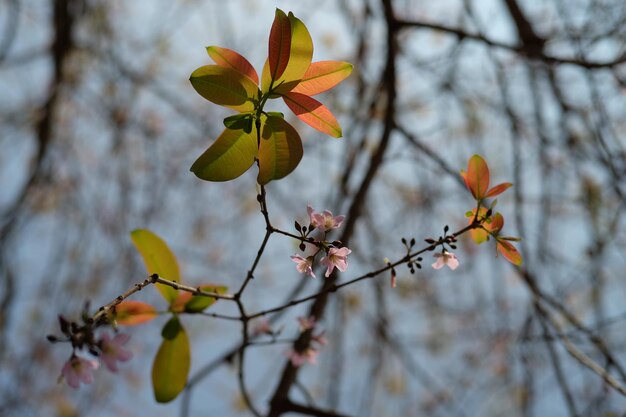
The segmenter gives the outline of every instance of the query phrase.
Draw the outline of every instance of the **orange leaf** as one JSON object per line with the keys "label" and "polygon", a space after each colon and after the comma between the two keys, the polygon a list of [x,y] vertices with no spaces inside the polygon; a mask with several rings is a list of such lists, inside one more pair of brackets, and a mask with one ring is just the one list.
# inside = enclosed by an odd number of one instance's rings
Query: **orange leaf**
{"label": "orange leaf", "polygon": [[497,249],[500,254],[507,260],[516,266],[520,266],[522,263],[522,256],[513,245],[509,242],[505,240],[498,239],[497,244]]}
{"label": "orange leaf", "polygon": [[131,326],[141,324],[149,321],[155,318],[158,314],[155,308],[151,305],[143,302],[131,300],[125,300],[116,306],[115,309],[114,317],[118,325],[122,325]]}
{"label": "orange leaf", "polygon": [[476,200],[480,200],[484,198],[489,185],[489,170],[487,164],[481,156],[477,155],[474,155],[469,159],[467,172],[460,172],[463,178],[467,187],[470,191]]}
{"label": "orange leaf", "polygon": [[493,217],[491,223],[488,228],[493,232],[497,234],[498,233],[500,232],[504,225],[504,220],[502,215],[498,212]]}
{"label": "orange leaf", "polygon": [[320,102],[310,97],[303,94],[295,93],[290,93],[283,94],[283,98],[286,104],[294,113],[300,119],[314,128],[333,137],[342,137],[341,127],[332,113]]}
{"label": "orange leaf", "polygon": [[302,80],[291,91],[295,93],[299,93],[311,96],[321,93],[330,89],[345,79],[351,74],[353,67],[350,63],[338,61],[322,61],[312,63],[303,76]]}
{"label": "orange leaf", "polygon": [[223,67],[229,67],[247,76],[258,85],[259,79],[256,71],[247,59],[235,51],[229,49],[216,46],[211,46],[206,48],[207,52],[216,64]]}
{"label": "orange leaf", "polygon": [[277,80],[284,72],[290,58],[291,40],[291,25],[290,20],[284,12],[277,8],[275,14],[275,18],[271,28],[269,40],[269,67],[272,80]]}
{"label": "orange leaf", "polygon": [[485,196],[487,198],[492,198],[500,194],[512,186],[514,184],[506,182],[508,183],[502,183],[498,185],[495,186],[488,191]]}

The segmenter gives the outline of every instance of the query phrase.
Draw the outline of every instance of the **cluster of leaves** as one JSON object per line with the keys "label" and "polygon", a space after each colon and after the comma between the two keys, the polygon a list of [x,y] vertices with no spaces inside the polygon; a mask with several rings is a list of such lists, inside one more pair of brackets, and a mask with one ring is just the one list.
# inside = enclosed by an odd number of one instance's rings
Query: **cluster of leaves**
{"label": "cluster of leaves", "polygon": [[293,171],[299,163],[303,154],[302,142],[296,129],[285,121],[283,114],[278,112],[267,112],[263,109],[269,99],[282,98],[287,106],[298,118],[312,127],[333,137],[342,137],[342,132],[339,123],[329,109],[312,97],[333,87],[349,76],[353,66],[347,62],[333,61],[312,62],[313,42],[305,24],[291,13],[287,15],[277,8],[270,33],[268,57],[263,68],[260,85],[258,74],[248,60],[236,52],[229,49],[215,46],[207,47],[207,52],[216,65],[206,65],[195,70],[190,77],[191,84],[202,97],[216,104],[235,110],[239,113],[224,119],[225,129],[217,139],[192,165],[191,171],[200,178],[209,181],[227,181],[237,178],[245,172],[257,161],[259,168],[257,182],[262,185],[284,177]]}
{"label": "cluster of leaves", "polygon": [[[195,314],[200,313],[217,301],[215,298],[193,294],[188,291],[177,290],[173,287],[159,283],[155,283],[158,290],[169,305],[167,311],[171,316],[161,331],[162,341],[153,363],[152,372],[152,380],[155,398],[159,402],[168,402],[174,399],[186,385],[191,362],[191,355],[189,339],[183,326],[179,319],[180,313]],[[177,258],[162,239],[151,231],[143,229],[139,229],[131,232],[131,238],[138,251],[142,255],[148,274],[155,274],[171,282],[182,283]],[[151,320],[159,314],[155,307],[147,303],[130,300],[125,300],[117,306],[110,320],[120,325],[137,325]],[[196,287],[198,291],[222,294],[227,291],[227,287],[219,285],[207,284]]]}
{"label": "cluster of leaves", "polygon": [[522,256],[511,242],[521,240],[516,237],[505,236],[501,234],[504,223],[504,218],[502,214],[493,210],[498,200],[493,200],[490,205],[486,204],[488,199],[495,198],[513,185],[507,182],[489,188],[490,182],[490,174],[488,166],[484,159],[478,155],[474,155],[469,159],[467,171],[461,171],[461,175],[468,189],[477,202],[476,208],[466,213],[470,223],[478,226],[469,231],[475,243],[480,244],[488,241],[491,237],[495,239],[497,251],[507,260],[513,264],[518,266],[522,264]]}

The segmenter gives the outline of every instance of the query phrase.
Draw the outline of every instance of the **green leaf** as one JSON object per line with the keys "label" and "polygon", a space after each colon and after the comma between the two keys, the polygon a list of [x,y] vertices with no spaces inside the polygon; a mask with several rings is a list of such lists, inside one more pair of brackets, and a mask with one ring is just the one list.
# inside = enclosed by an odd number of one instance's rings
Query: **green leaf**
{"label": "green leaf", "polygon": [[[217,301],[219,299],[204,296],[200,296],[194,295],[190,299],[184,306],[184,311],[190,313],[195,313],[203,311]],[[220,294],[224,294],[228,290],[228,286],[202,285],[198,288],[206,292],[210,292]]]}
{"label": "green leaf", "polygon": [[238,177],[248,170],[254,162],[258,152],[256,133],[256,129],[251,125],[251,131],[225,129],[213,144],[195,161],[191,168],[192,172],[201,179],[209,181],[228,181]]}
{"label": "green leaf", "polygon": [[207,52],[217,65],[231,68],[249,77],[254,82],[258,85],[259,81],[258,76],[254,68],[246,58],[234,51],[229,49],[216,46],[211,46],[206,48]]}
{"label": "green leaf", "polygon": [[152,372],[152,377],[153,389],[156,401],[160,403],[165,403],[175,399],[184,388],[186,384],[190,367],[191,357],[189,341],[187,334],[177,318],[173,317],[165,326],[163,330],[164,338],[153,363]]}
{"label": "green leaf", "polygon": [[308,96],[302,94],[290,92],[285,94],[283,98],[286,104],[297,117],[312,127],[331,136],[338,138],[342,136],[342,130],[337,120],[327,107],[318,101]]}
{"label": "green leaf", "polygon": [[278,117],[269,116],[265,122],[263,127],[259,153],[259,171],[257,182],[262,185],[266,184],[271,181],[285,177],[295,169],[301,160],[303,153],[302,142],[296,130],[282,118]]}
{"label": "green leaf", "polygon": [[[225,127],[232,130],[236,130],[240,129],[244,130],[251,125],[252,119],[252,114],[237,114],[225,118],[223,122]],[[246,133],[250,133],[249,131]]]}
{"label": "green leaf", "polygon": [[240,112],[249,112],[254,110],[254,100],[257,100],[258,91],[258,87],[249,77],[234,69],[217,65],[209,65],[198,68],[191,74],[190,81],[195,90],[204,98],[216,104],[223,106],[228,107]]}
{"label": "green leaf", "polygon": [[330,89],[342,81],[350,75],[353,69],[352,64],[346,62],[336,61],[321,61],[312,63],[303,76],[302,80],[290,91],[303,94],[311,96],[321,93]]}
{"label": "green leaf", "polygon": [[[147,271],[149,275],[156,274],[165,279],[176,282],[181,282],[179,267],[176,257],[163,240],[151,231],[144,229],[137,229],[131,232],[131,240],[143,258]],[[178,294],[177,290],[167,285],[157,283],[155,285],[164,298],[170,303],[176,299]]]}

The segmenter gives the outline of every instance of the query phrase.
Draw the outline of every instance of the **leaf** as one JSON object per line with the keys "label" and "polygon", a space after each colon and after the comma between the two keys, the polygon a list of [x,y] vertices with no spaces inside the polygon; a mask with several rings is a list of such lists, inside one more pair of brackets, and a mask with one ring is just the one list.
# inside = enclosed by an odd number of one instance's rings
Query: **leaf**
{"label": "leaf", "polygon": [[254,162],[258,152],[256,133],[256,129],[252,128],[251,132],[247,133],[243,130],[233,130],[226,128],[212,145],[195,161],[190,170],[198,177],[204,180],[211,181],[226,181],[234,179],[246,172]]}
{"label": "leaf", "polygon": [[216,46],[210,46],[205,49],[209,55],[218,66],[231,68],[249,77],[254,83],[258,85],[259,81],[258,75],[254,68],[246,58],[234,51],[229,49]]}
{"label": "leaf", "polygon": [[477,155],[473,155],[468,162],[468,168],[467,172],[460,172],[463,178],[467,187],[470,191],[476,200],[480,200],[484,198],[489,185],[489,170],[487,164],[481,156]]}
{"label": "leaf", "polygon": [[131,300],[124,300],[115,307],[115,312],[113,316],[119,326],[120,325],[131,326],[145,323],[155,318],[158,314],[154,306],[144,302]]}
{"label": "leaf", "polygon": [[270,71],[269,63],[269,59],[266,59],[262,72],[261,81],[261,88],[263,93],[267,93],[269,90],[270,86],[272,83],[272,79]]}
{"label": "leaf", "polygon": [[[485,242],[489,240],[490,235],[488,231],[482,228],[476,228],[470,230],[470,235],[472,239],[476,244],[480,244]],[[470,224],[473,222],[476,211],[475,209],[466,213],[466,217],[468,217],[468,223]],[[479,212],[479,219],[484,217],[487,213],[487,209],[483,207],[480,207]],[[489,224],[487,223],[488,219],[483,222],[483,227],[489,229]]]}
{"label": "leaf", "polygon": [[[181,282],[180,277],[179,266],[176,257],[163,240],[151,231],[144,229],[137,229],[131,232],[131,239],[138,251],[142,256],[149,275],[156,274],[165,279],[176,282]],[[164,298],[170,303],[174,301],[177,297],[178,292],[173,288],[164,284],[156,283],[155,285]]]}
{"label": "leaf", "polygon": [[232,130],[243,130],[247,133],[251,133],[252,119],[252,114],[237,114],[225,118],[223,122],[225,127]]}
{"label": "leaf", "polygon": [[500,194],[512,186],[514,184],[510,183],[506,182],[507,183],[502,183],[497,185],[492,188],[486,193],[485,198],[492,198]]}
{"label": "leaf", "polygon": [[299,163],[303,154],[302,142],[296,130],[282,118],[270,116],[265,122],[263,127],[259,153],[259,173],[257,179],[258,184],[264,185],[273,180],[276,180],[284,177],[293,171]]}
{"label": "leaf", "polygon": [[287,15],[281,10],[277,8],[275,12],[275,17],[271,28],[269,40],[269,52],[268,57],[270,74],[272,80],[278,80],[284,72],[288,64],[290,57],[290,52],[292,39],[291,30],[291,22]]}
{"label": "leaf", "polygon": [[301,20],[297,18],[290,12],[288,16],[291,28],[291,42],[288,62],[283,74],[278,80],[279,85],[282,82],[287,83],[301,80],[311,64],[313,53],[313,43],[309,31]]}
{"label": "leaf", "polygon": [[299,93],[311,96],[324,92],[334,87],[350,75],[353,69],[352,64],[346,62],[336,61],[322,61],[312,63],[303,76],[302,79],[291,91],[295,93]]}
{"label": "leaf", "polygon": [[258,86],[247,76],[231,68],[215,65],[209,65],[198,68],[191,74],[190,81],[195,90],[204,98],[216,104],[223,106],[228,107],[240,112],[249,112],[254,110],[254,102],[257,98],[258,92]]}
{"label": "leaf", "polygon": [[342,136],[341,127],[332,113],[320,102],[308,96],[302,94],[289,92],[285,94],[283,98],[286,104],[296,115],[300,119],[314,128],[331,136],[338,138]]}
{"label": "leaf", "polygon": [[[219,299],[200,295],[194,295],[189,292],[181,292],[179,296],[172,306],[171,311],[174,312],[198,313],[204,310],[216,302]],[[223,294],[228,290],[227,286],[209,284],[205,284],[198,287],[201,291]]]}
{"label": "leaf", "polygon": [[160,403],[165,403],[175,399],[184,388],[187,382],[187,377],[189,372],[191,359],[189,340],[187,335],[184,329],[176,317],[173,317],[164,327],[163,332],[165,336],[154,360],[152,370],[152,377],[153,389],[156,401]]}
{"label": "leaf", "polygon": [[501,213],[497,212],[492,218],[492,220],[488,228],[494,233],[499,233],[502,229],[504,225],[504,219]]}
{"label": "leaf", "polygon": [[497,242],[497,249],[500,254],[508,261],[517,266],[520,266],[522,263],[522,256],[512,244],[506,240],[498,239]]}

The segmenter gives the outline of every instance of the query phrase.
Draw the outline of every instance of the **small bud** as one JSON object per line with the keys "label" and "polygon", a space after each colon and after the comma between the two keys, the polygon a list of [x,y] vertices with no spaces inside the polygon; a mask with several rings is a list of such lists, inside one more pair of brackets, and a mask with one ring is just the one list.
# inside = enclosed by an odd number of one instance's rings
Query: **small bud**
{"label": "small bud", "polygon": [[300,243],[299,248],[301,251],[305,251],[306,247],[307,246],[303,243]]}
{"label": "small bud", "polygon": [[296,220],[294,223],[295,228],[299,233],[302,229],[301,228],[301,226]]}
{"label": "small bud", "polygon": [[434,244],[435,242],[435,240],[431,238],[427,238],[426,240],[425,238],[425,242],[429,244]]}
{"label": "small bud", "polygon": [[444,227],[444,233],[447,233],[449,231],[449,227],[450,226],[446,225]]}
{"label": "small bud", "polygon": [[407,243],[407,242],[405,238],[401,238],[401,241],[406,247]]}
{"label": "small bud", "polygon": [[69,323],[63,316],[59,315],[58,320],[59,318],[60,329],[63,334],[68,335],[69,335]]}
{"label": "small bud", "polygon": [[46,337],[49,342],[53,343],[58,342],[58,338],[56,336],[52,335],[47,335]]}
{"label": "small bud", "polygon": [[416,242],[415,238],[412,238],[410,242],[410,246],[412,247],[414,246]]}

